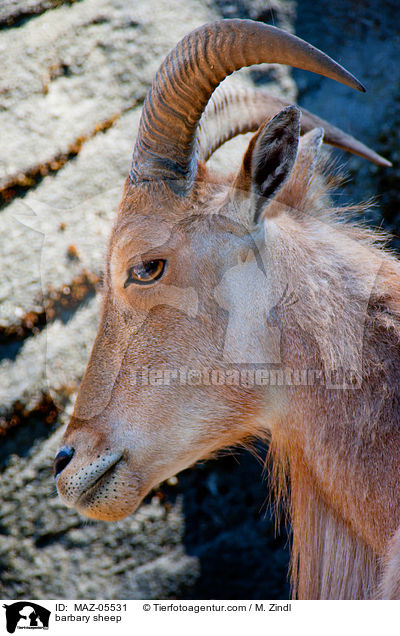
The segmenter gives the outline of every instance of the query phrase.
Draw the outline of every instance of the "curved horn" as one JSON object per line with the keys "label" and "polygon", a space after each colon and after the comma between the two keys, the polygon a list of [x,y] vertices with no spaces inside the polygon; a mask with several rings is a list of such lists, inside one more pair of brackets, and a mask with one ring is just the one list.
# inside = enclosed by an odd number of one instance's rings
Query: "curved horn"
{"label": "curved horn", "polygon": [[[249,132],[255,132],[264,121],[273,117],[281,110],[288,106],[290,102],[262,91],[244,88],[230,88],[220,87],[213,94],[200,120],[197,133],[198,159],[205,163],[220,146],[237,135]],[[302,113],[301,122],[301,133],[303,134],[314,128],[323,128],[325,143],[360,156],[380,166],[390,167],[391,163],[358,140],[323,119],[300,107]]]}
{"label": "curved horn", "polygon": [[196,175],[195,133],[199,119],[213,91],[226,76],[243,67],[265,62],[285,64],[324,75],[362,91],[366,90],[352,75],[326,55],[302,40],[277,28],[249,20],[228,19],[204,25],[185,36],[167,56],[157,72],[146,98],[139,127],[138,136],[134,150],[130,176],[132,183],[165,179],[176,193],[184,195],[191,189]]}

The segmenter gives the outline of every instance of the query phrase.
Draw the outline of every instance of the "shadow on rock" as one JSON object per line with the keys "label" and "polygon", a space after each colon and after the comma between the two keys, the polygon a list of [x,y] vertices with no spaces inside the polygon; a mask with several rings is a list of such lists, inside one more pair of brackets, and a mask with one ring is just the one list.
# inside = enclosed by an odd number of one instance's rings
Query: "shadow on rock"
{"label": "shadow on rock", "polygon": [[[280,531],[275,532],[275,516],[269,503],[269,491],[268,480],[263,477],[262,463],[248,452],[241,451],[221,459],[217,462],[209,462],[186,471],[179,476],[178,489],[173,496],[182,496],[185,528],[182,540],[186,553],[197,558],[199,562],[200,574],[195,584],[180,598],[191,599],[286,599],[290,597],[288,578],[289,551],[288,538],[282,521]],[[265,448],[260,453],[265,457]],[[171,497],[171,492],[167,492],[167,497]]]}

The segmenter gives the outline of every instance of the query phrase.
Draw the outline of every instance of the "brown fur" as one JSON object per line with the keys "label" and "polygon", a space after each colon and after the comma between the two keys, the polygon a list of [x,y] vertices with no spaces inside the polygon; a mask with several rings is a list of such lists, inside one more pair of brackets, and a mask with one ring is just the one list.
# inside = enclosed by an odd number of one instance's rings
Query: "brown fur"
{"label": "brown fur", "polygon": [[[179,257],[180,280],[173,279],[178,288],[187,287],[202,279],[205,291],[216,288],[219,255],[225,250],[228,232],[234,253],[244,240],[240,228],[230,229],[229,215],[216,220],[211,212],[231,204],[239,183],[243,189],[234,206],[243,224],[246,216],[249,156],[227,196],[230,181],[213,180],[202,165],[193,197],[182,201],[163,186],[133,188],[128,182],[110,243],[105,281],[106,291],[100,330],[64,443],[77,447],[96,429],[95,453],[102,454],[106,444],[132,450],[115,479],[117,495],[106,503],[100,494],[77,506],[83,513],[96,518],[117,519],[133,510],[155,482],[223,447],[246,441],[251,436],[270,436],[277,495],[286,499],[293,532],[292,563],[292,587],[297,598],[373,598],[380,594],[397,597],[400,588],[398,570],[399,540],[393,539],[400,520],[398,477],[400,469],[399,399],[400,355],[400,265],[381,245],[381,235],[342,220],[346,213],[329,205],[326,179],[305,147],[299,154],[293,173],[274,200],[265,209],[265,248],[270,277],[278,291],[288,282],[299,299],[293,306],[279,309],[276,318],[282,330],[282,366],[327,372],[340,366],[356,370],[357,388],[332,388],[317,385],[309,386],[269,387],[269,399],[253,389],[223,386],[201,391],[185,386],[154,391],[150,387],[130,389],[130,370],[135,364],[182,365],[181,351],[186,351],[184,363],[213,367],[224,317],[211,306],[192,323],[169,308],[154,305],[154,295],[136,295],[134,305],[115,283],[126,269],[125,254],[145,252],[146,234],[156,227],[178,228],[170,240]],[[93,454],[89,444],[82,456],[63,471],[57,487],[70,506],[78,475]],[[135,334],[129,330],[136,315],[132,309],[151,308],[148,329]],[[134,429],[127,423],[116,438],[113,417],[122,422],[128,405],[138,422]],[[169,212],[154,219],[153,206]],[[116,362],[115,372],[110,365],[110,346]],[[132,215],[132,209],[141,210],[142,217]],[[194,252],[199,262],[191,269]],[[101,405],[93,411],[99,396]]]}
{"label": "brown fur", "polygon": [[[308,321],[307,330],[312,336],[307,353],[294,334],[288,347],[294,360],[296,347],[304,349],[297,353],[300,362],[307,355],[312,368],[320,363],[318,351],[325,350],[325,358],[334,360],[338,353],[335,346],[345,338],[351,355],[352,321],[351,306],[335,295],[335,283],[344,275],[352,287],[351,293],[356,296],[366,278],[375,279],[369,300],[364,330],[362,370],[359,389],[294,388],[290,397],[292,420],[272,431],[271,454],[275,463],[275,487],[279,496],[285,496],[287,476],[290,480],[289,508],[293,531],[292,580],[294,594],[300,598],[373,598],[377,595],[382,574],[382,566],[390,541],[400,521],[400,499],[398,485],[400,465],[400,439],[398,427],[400,410],[400,268],[397,259],[379,246],[380,236],[374,232],[342,221],[343,212],[330,207],[321,208],[320,201],[326,202],[326,185],[318,172],[310,187],[305,188],[304,175],[299,177],[299,166],[273,206],[284,206],[297,221],[294,226],[295,244],[290,254],[291,268],[306,285],[313,284],[319,290],[316,271],[307,273],[307,261],[316,262],[319,273],[333,280],[326,297],[320,293],[318,299],[319,311],[313,328],[309,329],[315,313],[311,305],[305,315],[295,317],[298,322]],[[384,585],[380,593],[387,597],[399,597],[398,541],[391,545]],[[339,320],[340,333],[324,335],[317,325],[321,316],[341,311],[341,301],[345,309]],[[319,231],[321,219],[329,231]],[[296,261],[295,251],[300,244],[301,254]],[[374,257],[380,260],[379,268],[374,268]],[[325,264],[322,254],[329,254]],[[292,218],[286,228],[292,228]]]}
{"label": "brown fur", "polygon": [[[229,74],[246,64],[280,61],[320,73],[361,90],[360,82],[322,53],[281,30],[248,20],[223,20],[198,28],[179,42],[160,66],[143,107],[130,175],[110,240],[104,279],[104,299],[98,333],[55,467],[58,491],[64,502],[89,517],[113,521],[132,513],[155,484],[224,447],[246,443],[254,437],[269,438],[277,498],[285,499],[293,530],[292,569],[293,594],[300,598],[391,598],[400,596],[400,503],[398,479],[400,473],[399,388],[400,366],[400,265],[381,245],[380,234],[345,221],[346,211],[335,209],[328,197],[329,182],[318,159],[323,129],[312,129],[300,139],[300,109],[288,105],[269,122],[264,121],[250,143],[238,174],[227,180],[214,178],[197,159],[196,148],[209,157],[199,121],[214,89]],[[235,133],[258,124],[262,106],[237,125],[233,98],[210,151]],[[387,167],[389,162],[327,124],[327,139]],[[238,382],[243,370],[255,376],[266,363],[271,382]],[[303,130],[326,123],[305,112]],[[156,263],[160,277],[143,281]]]}

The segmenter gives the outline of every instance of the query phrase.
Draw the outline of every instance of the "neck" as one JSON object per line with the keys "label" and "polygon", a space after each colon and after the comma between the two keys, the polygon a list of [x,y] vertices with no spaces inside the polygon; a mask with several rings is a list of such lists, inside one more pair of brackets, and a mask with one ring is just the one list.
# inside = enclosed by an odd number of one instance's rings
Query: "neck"
{"label": "neck", "polygon": [[[400,375],[400,317],[399,266],[391,256],[367,243],[357,242],[344,225],[340,243],[333,227],[319,227],[316,222],[303,233],[293,233],[295,223],[290,219],[284,219],[270,227],[267,249],[270,264],[277,258],[281,275],[273,277],[281,286],[286,278],[299,300],[287,309],[282,307],[276,312],[281,334],[281,365],[303,371],[313,369],[323,378],[331,377],[328,372],[341,369],[353,371],[357,384],[338,388],[318,381],[312,386],[287,386],[286,391],[290,415],[271,429],[271,452],[275,462],[277,493],[285,493],[284,482],[289,475],[290,484],[289,509],[293,532],[292,578],[294,594],[301,598],[372,598],[376,592],[379,576],[379,563],[399,522],[400,500],[398,477],[400,470],[400,452],[398,379]],[[286,257],[276,248],[283,230]]]}

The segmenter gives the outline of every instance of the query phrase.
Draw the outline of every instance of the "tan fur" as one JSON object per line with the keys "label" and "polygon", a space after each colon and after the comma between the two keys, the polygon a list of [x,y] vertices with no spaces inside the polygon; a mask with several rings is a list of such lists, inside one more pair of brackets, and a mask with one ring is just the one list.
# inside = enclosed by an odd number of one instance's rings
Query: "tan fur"
{"label": "tan fur", "polygon": [[[320,210],[311,202],[323,200],[324,186],[318,175],[309,191],[304,189],[305,178],[299,178],[296,169],[275,207],[282,203],[300,220],[302,227],[295,223],[293,234],[297,233],[290,256],[290,267],[304,283],[318,290],[318,312],[310,306],[305,315],[295,317],[300,325],[314,334],[319,351],[325,351],[324,360],[335,360],[342,341],[348,344],[346,354],[352,357],[356,343],[352,346],[354,319],[351,305],[336,284],[344,275],[351,287],[352,296],[365,297],[364,283],[373,280],[365,325],[361,387],[355,390],[293,389],[290,401],[296,419],[272,432],[271,453],[282,470],[275,469],[277,492],[285,491],[285,477],[290,476],[290,514],[293,528],[292,581],[294,592],[299,598],[374,598],[378,592],[383,557],[399,522],[400,501],[398,487],[400,444],[398,430],[399,413],[400,333],[400,270],[398,260],[374,244],[380,237],[369,230],[341,222],[342,213],[331,208]],[[391,545],[388,570],[381,593],[386,597],[399,597],[398,542]],[[339,314],[337,333],[324,333],[319,327],[323,314]],[[321,273],[325,280],[332,280],[325,297],[318,279]],[[307,261],[317,262],[314,272],[307,272]],[[291,226],[290,221],[285,238],[286,249]],[[316,355],[311,341],[309,356]],[[295,356],[296,344],[294,337],[291,345]],[[303,252],[296,261],[296,249]],[[304,350],[297,355],[304,357]]]}
{"label": "tan fur", "polygon": [[[299,598],[366,598],[399,596],[399,539],[393,539],[400,521],[399,473],[400,469],[399,396],[400,360],[400,267],[398,261],[380,246],[381,236],[370,230],[342,221],[345,213],[329,205],[326,179],[305,146],[287,183],[265,210],[262,231],[231,224],[237,210],[242,224],[247,217],[246,176],[249,170],[247,159],[231,190],[228,181],[215,181],[201,165],[196,189],[190,200],[176,198],[165,186],[134,188],[128,183],[110,242],[102,319],[95,346],[64,441],[80,452],[59,477],[58,488],[65,501],[90,517],[116,520],[130,513],[155,483],[223,447],[245,442],[252,436],[270,437],[277,496],[286,499],[293,532],[292,581],[294,595]],[[297,370],[312,369],[324,374],[341,366],[355,370],[356,388],[332,388],[324,386],[270,386],[265,390],[225,385],[199,388],[194,386],[138,387],[132,384],[132,369],[139,364],[156,368],[186,365],[212,367],[219,364],[217,354],[226,324],[222,310],[214,305],[209,294],[221,281],[222,265],[232,252],[232,267],[239,257],[253,277],[255,264],[246,260],[249,233],[262,248],[269,297],[278,297],[287,283],[299,299],[296,304],[278,309],[276,318],[282,331],[282,367]],[[188,289],[202,281],[196,320],[163,303],[162,287],[147,291],[122,288],[128,256],[147,252],[146,237],[164,227],[157,250],[167,250],[171,280],[164,282],[176,289]],[[104,490],[75,500],[76,478],[95,457],[105,455],[107,448],[116,449],[123,457],[114,480],[115,493],[105,501]],[[146,313],[146,327],[137,332],[132,328],[141,311]],[[260,324],[260,332],[251,336],[262,340],[264,325]],[[235,200],[238,184],[242,189]]]}
{"label": "tan fur", "polygon": [[[269,440],[277,498],[285,501],[293,532],[292,569],[293,594],[300,598],[347,598],[398,597],[400,593],[399,553],[400,393],[400,265],[380,244],[381,235],[345,221],[346,210],[337,210],[328,199],[329,180],[318,158],[323,130],[314,128],[300,139],[300,109],[288,105],[269,122],[264,121],[250,143],[238,173],[227,180],[215,178],[198,160],[198,148],[204,157],[236,132],[252,129],[263,115],[263,105],[236,123],[235,106],[243,99],[225,101],[226,124],[218,125],[218,103],[215,112],[218,132],[216,141],[202,145],[200,119],[214,89],[229,74],[245,65],[271,61],[300,66],[362,90],[357,80],[320,51],[276,28],[246,20],[224,20],[201,26],[178,43],[162,63],[145,100],[130,173],[110,239],[104,276],[104,296],[99,329],[71,419],[55,462],[58,491],[64,502],[88,517],[113,521],[132,513],[155,484],[224,447],[248,443],[257,436]],[[328,124],[327,140],[387,167],[390,163]],[[326,124],[313,115],[304,113],[303,130]],[[156,263],[159,277],[143,281]]]}

